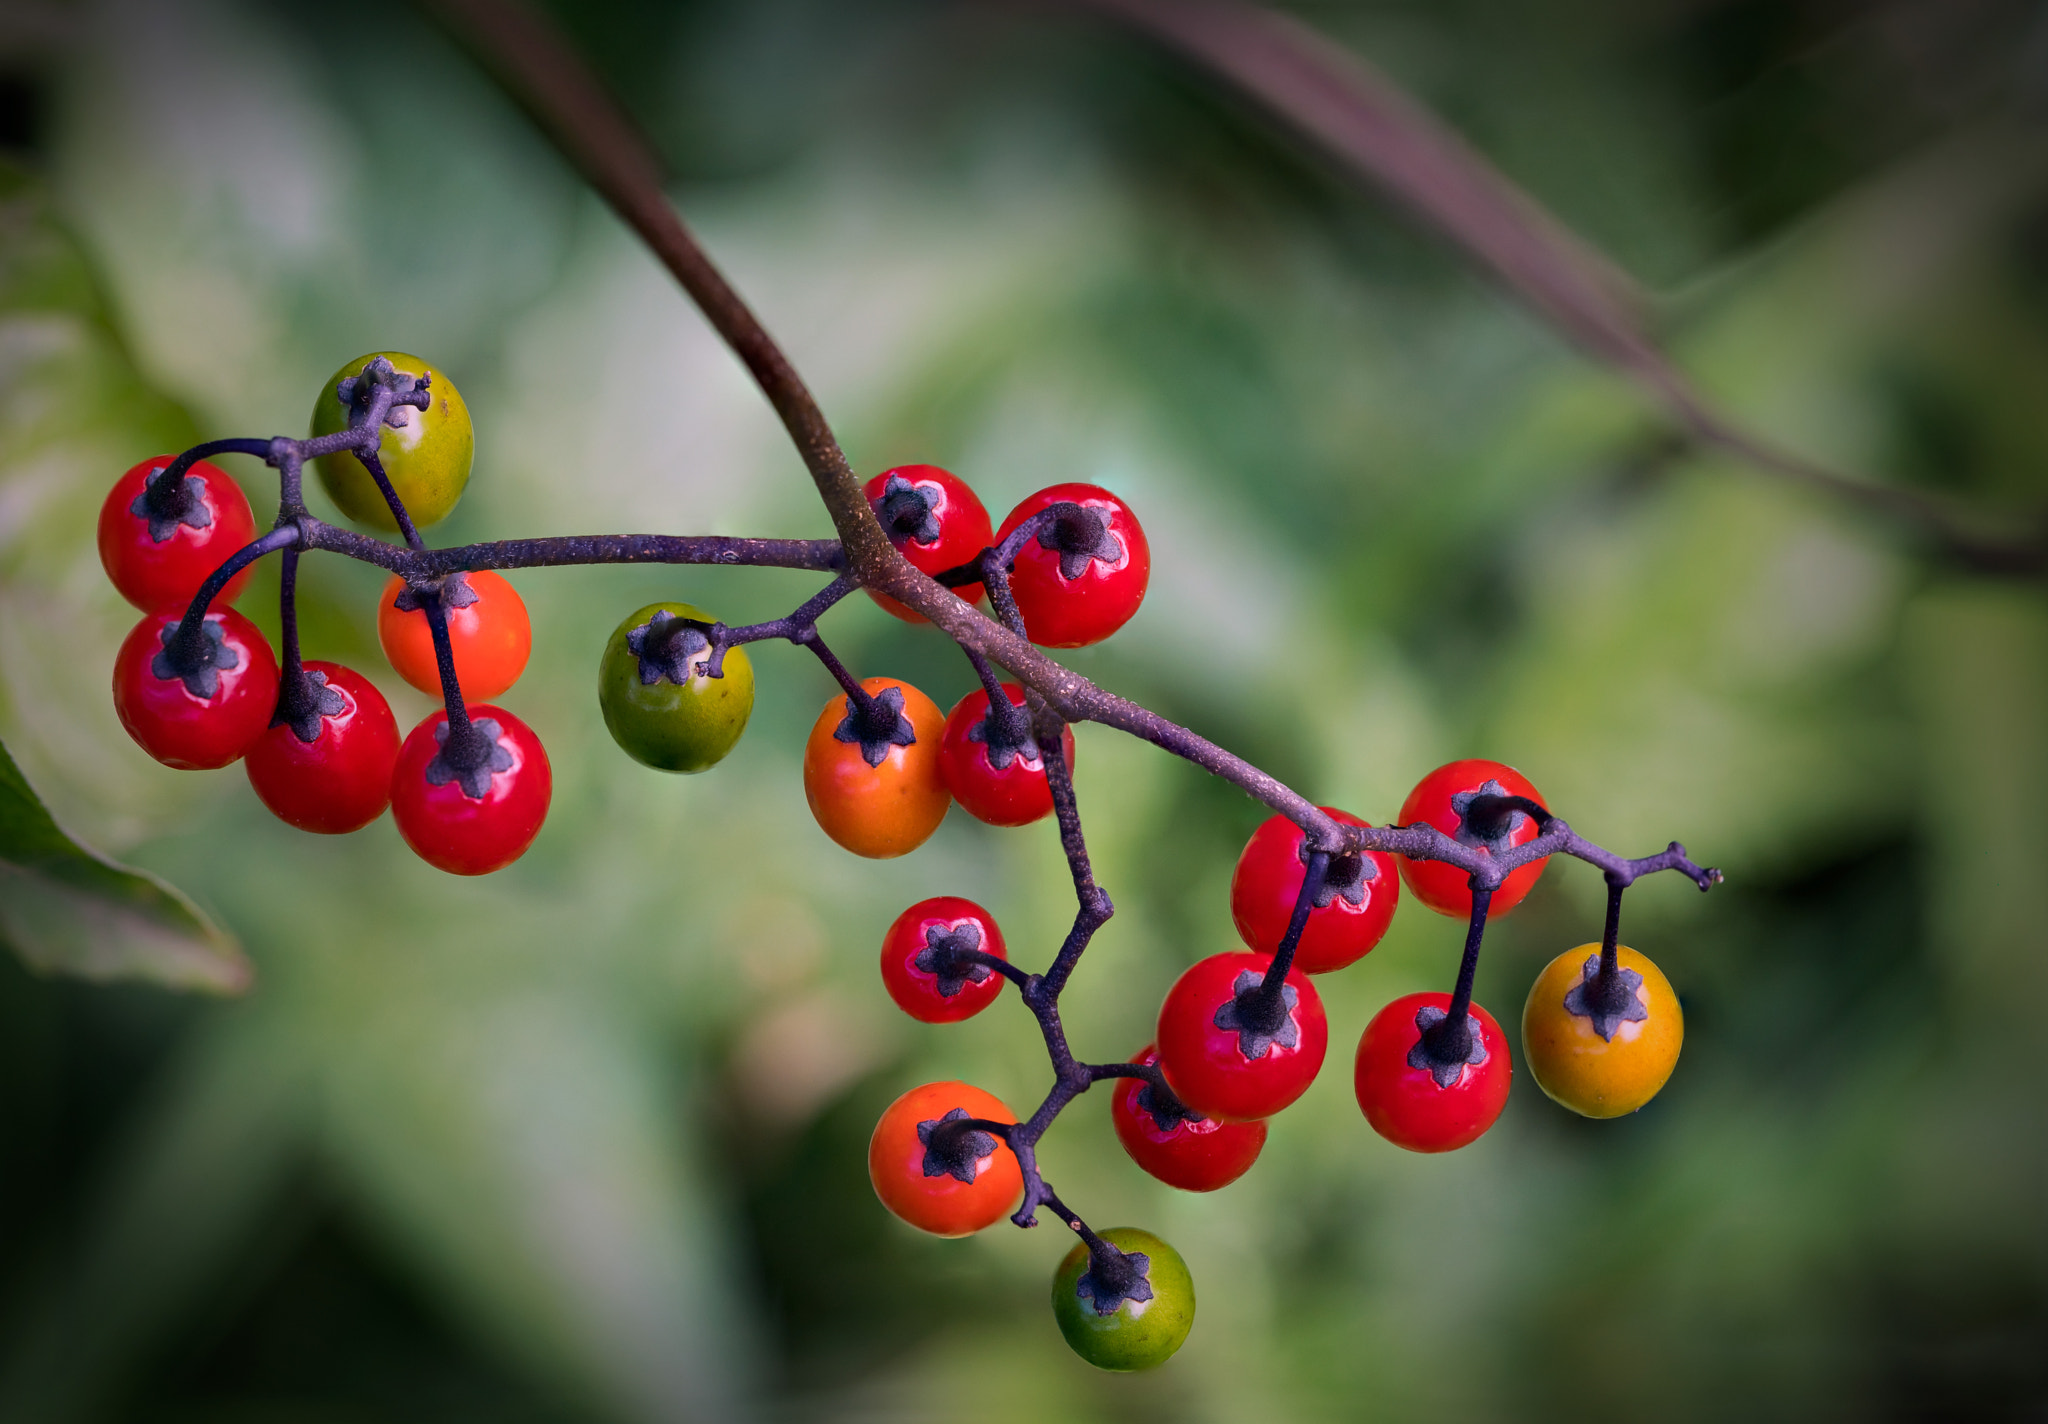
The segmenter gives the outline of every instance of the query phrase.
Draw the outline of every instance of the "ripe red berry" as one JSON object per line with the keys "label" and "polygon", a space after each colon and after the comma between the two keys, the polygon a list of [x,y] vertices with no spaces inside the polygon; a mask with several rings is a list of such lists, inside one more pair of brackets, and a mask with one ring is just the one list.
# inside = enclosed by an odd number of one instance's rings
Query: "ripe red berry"
{"label": "ripe red berry", "polygon": [[953,1023],[975,1015],[996,999],[1004,981],[1001,974],[983,964],[968,962],[955,956],[975,951],[1007,959],[1004,940],[992,914],[971,900],[943,895],[922,901],[903,912],[891,925],[882,943],[880,964],[883,981],[892,998],[908,1015],[927,1023]]}
{"label": "ripe red berry", "polygon": [[1183,1104],[1204,1115],[1231,1121],[1265,1119],[1289,1105],[1309,1086],[1323,1062],[1329,1037],[1325,1012],[1312,982],[1298,971],[1288,972],[1271,1022],[1259,1017],[1263,1002],[1249,993],[1263,983],[1271,958],[1253,953],[1226,953],[1208,957],[1187,969],[1170,989],[1159,1013],[1157,1040],[1160,1067]]}
{"label": "ripe red berry", "polygon": [[[1491,760],[1467,759],[1445,764],[1422,778],[1401,807],[1399,823],[1404,826],[1428,823],[1463,844],[1494,855],[1534,839],[1541,833],[1534,819],[1522,811],[1510,811],[1493,826],[1475,825],[1467,817],[1468,802],[1477,794],[1520,796],[1545,806],[1538,791],[1516,769]],[[1457,918],[1470,917],[1472,902],[1467,873],[1445,862],[1399,859],[1402,876],[1412,893],[1433,911]],[[1523,899],[1543,872],[1547,856],[1512,871],[1493,894],[1488,908],[1491,916],[1505,914]]]}
{"label": "ripe red berry", "polygon": [[[1022,710],[1026,694],[1020,686],[1004,683],[1004,691],[1017,712],[1015,720],[1026,740],[1015,746],[1008,739],[1012,734],[989,716],[991,702],[985,690],[971,692],[957,703],[947,718],[940,748],[940,769],[946,785],[955,800],[972,815],[988,824],[1014,827],[1036,822],[1052,812],[1053,805],[1042,756],[1029,731],[1029,715]],[[1074,762],[1074,738],[1070,727],[1062,733],[1063,754],[1070,773]]]}
{"label": "ripe red berry", "polygon": [[1022,1173],[1015,1156],[994,1134],[978,1129],[948,1127],[964,1118],[1010,1125],[1017,1118],[1000,1099],[962,1082],[944,1081],[924,1085],[903,1094],[884,1112],[870,1140],[868,1159],[871,1182],[884,1207],[911,1225],[940,1236],[965,1236],[994,1223],[1011,1210],[1023,1191]]}
{"label": "ripe red berry", "polygon": [[[1143,1170],[1164,1183],[1183,1190],[1202,1192],[1215,1190],[1241,1177],[1257,1159],[1268,1135],[1265,1121],[1228,1122],[1179,1111],[1142,1078],[1119,1079],[1112,1100],[1112,1120],[1119,1139],[1129,1155]],[[1150,1044],[1130,1061],[1146,1066],[1157,1062],[1157,1050]]]}
{"label": "ripe red berry", "polygon": [[[161,509],[151,509],[144,495],[173,461],[171,456],[159,456],[133,466],[119,479],[103,503],[98,522],[98,550],[108,578],[130,603],[146,611],[188,604],[208,576],[231,555],[257,538],[252,510],[240,486],[220,468],[204,460],[196,461],[184,476],[178,494]],[[216,608],[231,604],[245,588],[253,570],[246,568],[234,575],[214,601]]]}
{"label": "ripe red berry", "polygon": [[[930,465],[903,465],[884,472],[865,483],[864,493],[894,545],[917,570],[932,576],[968,562],[994,542],[990,515],[968,485],[945,469]],[[925,622],[923,617],[888,595],[868,590],[877,605],[908,622]],[[970,603],[981,597],[984,587],[978,582],[957,587],[954,592]]]}
{"label": "ripe red berry", "polygon": [[[1398,904],[1400,881],[1394,857],[1379,851],[1333,857],[1295,952],[1294,967],[1311,974],[1341,969],[1366,955],[1382,938]],[[1231,909],[1236,928],[1249,948],[1261,954],[1274,955],[1285,936],[1307,871],[1307,834],[1282,815],[1274,815],[1256,830],[1240,856],[1231,884]],[[1323,807],[1324,812],[1343,825],[1363,826],[1368,823],[1335,808]]]}
{"label": "ripe red berry", "polygon": [[1135,514],[1122,499],[1097,486],[1070,482],[1035,492],[1012,510],[996,536],[999,544],[1027,518],[1058,503],[1078,505],[1083,514],[1048,525],[1018,552],[1010,578],[1012,592],[1031,641],[1046,647],[1078,647],[1105,640],[1123,626],[1137,611],[1148,587],[1150,564],[1149,547]]}
{"label": "ripe red berry", "polygon": [[1507,1101],[1512,1073],[1509,1046],[1496,1020],[1476,1004],[1469,1006],[1469,1041],[1463,1061],[1445,1061],[1445,1054],[1432,1057],[1423,1042],[1425,1031],[1443,1022],[1452,997],[1443,993],[1414,993],[1395,1000],[1373,1017],[1361,1038],[1355,1059],[1354,1084],[1359,1106],[1375,1131],[1392,1143],[1412,1151],[1430,1153],[1458,1149],[1479,1137],[1496,1121]]}
{"label": "ripe red berry", "polygon": [[304,704],[281,709],[287,718],[269,726],[248,751],[243,762],[252,786],[265,805],[284,821],[303,830],[325,834],[349,833],[375,820],[388,806],[401,737],[386,699],[365,677],[348,668],[330,662],[305,662]]}
{"label": "ripe red berry", "polygon": [[502,709],[484,704],[467,710],[471,725],[483,740],[450,751],[446,709],[429,715],[405,738],[393,776],[391,805],[394,819],[407,844],[432,865],[454,874],[479,875],[494,872],[522,856],[539,832],[551,798],[551,768],[540,740],[523,722]]}
{"label": "ripe red berry", "polygon": [[277,702],[278,666],[266,639],[248,620],[231,608],[207,613],[198,645],[188,650],[175,645],[182,613],[170,609],[145,616],[130,632],[118,653],[113,674],[113,695],[119,718],[133,739],[158,761],[184,770],[224,767],[242,756],[266,729]]}

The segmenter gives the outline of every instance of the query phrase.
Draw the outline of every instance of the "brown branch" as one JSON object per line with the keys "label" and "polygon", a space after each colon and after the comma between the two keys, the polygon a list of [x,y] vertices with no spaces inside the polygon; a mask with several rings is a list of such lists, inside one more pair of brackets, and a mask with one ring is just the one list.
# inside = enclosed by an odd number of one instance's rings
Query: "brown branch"
{"label": "brown branch", "polygon": [[1340,828],[1313,803],[1236,755],[1069,670],[912,567],[890,543],[821,410],[782,350],[710,260],[673,209],[662,187],[663,166],[648,142],[550,22],[517,0],[421,0],[524,107],[569,162],[647,244],[745,364],[794,439],[842,542],[849,576],[921,612],[956,642],[997,662],[1034,690],[1067,722],[1092,721],[1137,735],[1218,775],[1305,828],[1318,846],[1335,851],[1341,845]]}
{"label": "brown branch", "polygon": [[1627,276],[1384,75],[1297,18],[1230,0],[1060,0],[1102,12],[1187,59],[1323,148],[1349,170],[1421,218],[1589,354],[1624,374],[1652,395],[1693,438],[1763,470],[1903,521],[1948,557],[1984,572],[2037,576],[2048,571],[2048,528],[2016,535],[1982,528],[1985,518],[1922,492],[1853,476],[1784,450],[1716,410],[1652,336],[1641,293]]}

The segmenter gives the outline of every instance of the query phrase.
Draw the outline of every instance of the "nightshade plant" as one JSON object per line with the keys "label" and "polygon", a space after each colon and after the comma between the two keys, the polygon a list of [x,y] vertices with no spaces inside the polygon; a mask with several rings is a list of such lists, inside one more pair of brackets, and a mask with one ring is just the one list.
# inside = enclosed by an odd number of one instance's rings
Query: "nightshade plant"
{"label": "nightshade plant", "polygon": [[[512,713],[469,701],[449,615],[479,603],[468,575],[569,564],[722,564],[815,570],[830,580],[784,618],[733,628],[680,601],[641,608],[623,621],[604,652],[601,695],[608,724],[630,755],[668,771],[704,771],[738,740],[753,694],[744,646],[779,639],[810,650],[840,686],[812,733],[805,783],[820,823],[844,846],[875,857],[907,853],[931,833],[952,797],[998,825],[1054,815],[1078,904],[1070,931],[1042,971],[1014,963],[992,918],[965,900],[911,907],[884,942],[884,975],[899,1004],[929,1022],[969,1017],[1011,984],[1045,1040],[1052,1083],[1027,1116],[964,1084],[928,1083],[892,1104],[869,1149],[876,1193],[903,1219],[944,1236],[977,1230],[1004,1215],[1025,1228],[1047,1208],[1080,1239],[1055,1278],[1055,1315],[1084,1358],[1119,1370],[1160,1364],[1192,1323],[1193,1288],[1171,1247],[1125,1227],[1097,1233],[1054,1193],[1036,1151],[1058,1114],[1098,1081],[1117,1080],[1121,1135],[1141,1168],[1185,1189],[1216,1189],[1252,1165],[1269,1117],[1296,1099],[1323,1065],[1329,1031],[1310,975],[1355,963],[1383,934],[1404,879],[1417,899],[1466,923],[1464,950],[1450,994],[1409,996],[1378,1015],[1360,1043],[1354,1071],[1361,1110],[1383,1136],[1414,1151],[1449,1151],[1483,1134],[1505,1103],[1510,1049],[1471,992],[1489,914],[1505,913],[1558,853],[1598,868],[1611,892],[1603,938],[1546,969],[1524,1021],[1546,1025],[1544,1088],[1589,1117],[1633,1109],[1662,1086],[1680,1042],[1676,1000],[1648,960],[1618,945],[1621,894],[1641,875],[1675,869],[1705,890],[1720,879],[1677,845],[1628,859],[1579,837],[1511,767],[1468,759],[1428,773],[1391,826],[1317,806],[1228,751],[1055,663],[1029,641],[1072,647],[1108,637],[1138,609],[1150,560],[1137,513],[1110,491],[1062,483],[1025,499],[996,532],[963,481],[927,465],[885,472],[863,486],[788,360],[672,213],[639,140],[581,71],[515,25],[498,56],[562,146],[655,250],[752,372],[793,436],[840,536],[829,541],[617,533],[429,547],[408,487],[440,518],[465,485],[474,434],[448,377],[402,352],[357,358],[318,394],[311,438],[218,439],[128,472],[109,497],[100,531],[110,576],[146,610],[116,665],[116,702],[137,742],[172,766],[217,767],[267,747],[251,778],[277,813],[310,830],[351,831],[390,804],[409,845],[451,873],[487,874],[519,857],[542,827],[551,785],[545,750]],[[1071,776],[1071,722],[1095,721],[1135,734],[1233,784],[1277,813],[1251,840],[1231,890],[1246,950],[1194,964],[1166,996],[1156,1042],[1128,1060],[1077,1057],[1061,1022],[1060,998],[1113,903],[1094,876]],[[389,614],[424,618],[443,705],[398,746],[376,689],[351,671],[301,660],[295,604],[298,559],[318,550],[373,563],[396,577]],[[983,686],[945,722],[920,692],[890,678],[857,679],[823,640],[819,621],[856,588],[953,640]],[[251,455],[278,471],[279,503],[272,530],[213,562],[223,528],[254,529],[228,508],[235,485],[204,460]],[[226,603],[253,561],[281,556],[282,659]],[[396,545],[316,519],[302,500],[309,460],[353,518],[398,531]],[[975,536],[946,557],[948,510],[968,511]],[[967,600],[985,591],[993,619]]]}

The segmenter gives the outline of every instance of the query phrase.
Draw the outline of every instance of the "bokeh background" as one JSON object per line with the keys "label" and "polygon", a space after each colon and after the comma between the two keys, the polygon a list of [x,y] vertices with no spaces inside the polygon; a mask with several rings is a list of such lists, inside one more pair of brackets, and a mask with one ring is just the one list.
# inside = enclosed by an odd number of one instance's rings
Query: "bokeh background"
{"label": "bokeh background", "polygon": [[[874,972],[881,929],[914,898],[963,892],[993,907],[1020,959],[1049,958],[1072,907],[1051,828],[994,833],[959,814],[904,861],[855,863],[809,821],[798,749],[829,685],[803,653],[765,648],[751,734],[712,775],[671,779],[630,764],[602,731],[593,668],[615,620],[653,598],[686,597],[737,623],[786,612],[816,580],[748,570],[572,569],[515,576],[536,623],[533,665],[505,702],[539,730],[557,770],[555,809],[532,854],[480,883],[438,875],[381,824],[334,842],[275,823],[239,774],[162,770],[120,733],[105,672],[132,615],[98,576],[91,521],[120,469],[205,436],[300,432],[323,376],[363,350],[416,350],[458,381],[479,421],[477,474],[445,540],[612,529],[824,535],[829,527],[766,406],[661,272],[444,35],[405,8],[276,0],[0,4],[0,736],[67,827],[190,891],[247,946],[257,983],[239,1000],[38,976],[0,957],[0,1418],[17,1421],[430,1421],[2041,1418],[2048,1405],[2042,834],[2048,811],[2048,617],[2039,588],[1947,567],[1898,527],[1705,452],[1394,208],[1182,64],[1099,22],[1050,7],[901,0],[709,0],[557,7],[562,21],[663,147],[682,209],[798,361],[863,472],[924,460],[963,472],[995,510],[1056,479],[1113,485],[1147,520],[1156,581],[1136,622],[1074,665],[1246,754],[1315,798],[1382,820],[1431,765],[1476,753],[1519,765],[1582,832],[1636,854],[1678,837],[1729,877],[1711,897],[1669,877],[1629,896],[1625,931],[1679,986],[1689,1044],[1668,1091],[1627,1121],[1580,1122],[1520,1078],[1498,1128],[1448,1159],[1415,1158],[1377,1140],[1352,1105],[1347,1046],[1387,998],[1451,979],[1460,927],[1407,905],[1383,947],[1326,987],[1332,1062],[1244,1181],[1209,1198],[1169,1192],[1123,1158],[1098,1094],[1071,1109],[1042,1148],[1047,1174],[1091,1221],[1154,1228],[1189,1259],[1201,1313],[1182,1355],[1146,1377],[1099,1376],[1066,1352],[1045,1304],[1059,1228],[934,1242],[887,1218],[865,1184],[863,1143],[881,1106],[911,1084],[956,1075],[1028,1105],[1047,1076],[1033,1026],[1013,1005],[946,1029],[896,1015]],[[2037,507],[2048,466],[2048,13],[1992,0],[1390,0],[1296,8],[1390,73],[1658,295],[1659,330],[1718,402],[1795,450],[2000,510]],[[1101,878],[1118,905],[1067,1000],[1082,1053],[1128,1055],[1180,967],[1231,945],[1227,877],[1258,807],[1118,733],[1080,728],[1077,782]],[[1548,957],[1597,935],[1599,879],[1568,863],[1491,935],[1477,997],[1506,1020]],[[376,652],[373,572],[315,557],[304,571],[308,652],[362,667],[409,722],[427,711]],[[857,669],[906,676],[947,706],[973,682],[947,644],[853,600],[826,627]],[[274,568],[242,607],[274,628]]]}

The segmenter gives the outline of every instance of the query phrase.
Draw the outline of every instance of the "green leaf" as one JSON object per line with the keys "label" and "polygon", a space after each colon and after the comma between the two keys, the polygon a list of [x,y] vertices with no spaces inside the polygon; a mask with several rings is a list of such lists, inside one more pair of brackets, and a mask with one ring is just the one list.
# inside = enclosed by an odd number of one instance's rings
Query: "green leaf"
{"label": "green leaf", "polygon": [[0,742],[0,936],[35,970],[98,980],[140,978],[179,988],[238,994],[251,982],[251,967],[232,938],[210,920],[184,895],[153,875],[124,866],[85,847],[65,833],[39,799],[5,747]]}

